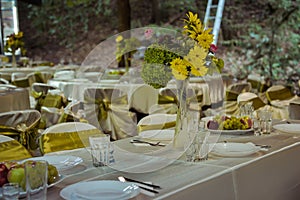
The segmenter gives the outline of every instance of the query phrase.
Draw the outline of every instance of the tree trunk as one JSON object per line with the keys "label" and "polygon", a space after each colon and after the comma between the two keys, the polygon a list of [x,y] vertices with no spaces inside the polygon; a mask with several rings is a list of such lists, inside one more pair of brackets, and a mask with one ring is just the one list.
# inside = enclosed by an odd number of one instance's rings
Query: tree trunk
{"label": "tree trunk", "polygon": [[[131,15],[130,12],[131,11],[130,6],[129,0],[119,0],[117,1],[118,9],[118,31],[119,33],[122,32],[129,30],[130,30]],[[125,56],[123,55],[120,62],[118,63],[118,67],[124,67],[125,65]],[[128,31],[128,34],[122,36],[125,38],[131,37],[130,36]],[[129,61],[129,65],[130,67],[130,63]],[[128,57],[130,57],[129,55]]]}
{"label": "tree trunk", "polygon": [[151,0],[152,8],[152,14],[150,22],[152,23],[159,24],[161,20],[160,8],[160,4],[159,0]]}

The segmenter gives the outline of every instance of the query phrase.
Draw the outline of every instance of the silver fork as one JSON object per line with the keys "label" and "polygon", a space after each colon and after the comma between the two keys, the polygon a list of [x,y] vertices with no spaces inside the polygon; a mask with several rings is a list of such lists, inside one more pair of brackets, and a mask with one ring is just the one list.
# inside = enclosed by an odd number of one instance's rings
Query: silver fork
{"label": "silver fork", "polygon": [[160,141],[156,142],[157,143],[145,141],[136,139],[134,139],[129,142],[134,143],[141,143],[148,144],[152,146],[166,146],[164,144],[160,144]]}

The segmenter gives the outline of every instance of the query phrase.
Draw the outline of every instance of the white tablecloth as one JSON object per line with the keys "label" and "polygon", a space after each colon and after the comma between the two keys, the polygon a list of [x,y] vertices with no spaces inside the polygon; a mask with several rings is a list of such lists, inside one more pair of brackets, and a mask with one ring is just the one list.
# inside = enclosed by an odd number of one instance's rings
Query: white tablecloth
{"label": "white tablecloth", "polygon": [[[300,162],[299,158],[300,144],[300,138],[298,134],[291,134],[276,131],[269,135],[257,136],[240,136],[228,139],[229,141],[244,142],[252,142],[258,144],[267,144],[273,147],[267,151],[261,151],[249,156],[233,158],[225,157],[209,156],[209,160],[196,163],[188,162],[181,160],[176,160],[169,165],[160,169],[145,173],[123,172],[107,167],[97,168],[91,167],[91,158],[87,151],[83,149],[67,152],[53,153],[59,155],[73,155],[82,157],[84,160],[84,164],[75,167],[69,171],[65,171],[66,177],[63,181],[52,188],[48,189],[48,199],[62,199],[59,195],[60,190],[68,185],[81,181],[100,180],[117,180],[117,177],[121,175],[136,179],[143,181],[149,181],[162,186],[160,193],[154,196],[148,196],[141,194],[134,199],[203,199],[242,200],[262,199],[267,200],[298,200],[300,197]],[[115,142],[115,146],[122,148],[127,148],[128,151],[142,152],[149,151],[160,147],[138,147],[129,143],[130,139],[125,139]],[[147,166],[147,163],[141,163],[141,165]],[[135,165],[131,167],[139,167]]]}
{"label": "white tablecloth", "polygon": [[30,105],[29,94],[28,90],[24,88],[10,88],[6,90],[1,90],[0,88],[0,112],[6,112],[19,110],[23,110],[30,109]]}

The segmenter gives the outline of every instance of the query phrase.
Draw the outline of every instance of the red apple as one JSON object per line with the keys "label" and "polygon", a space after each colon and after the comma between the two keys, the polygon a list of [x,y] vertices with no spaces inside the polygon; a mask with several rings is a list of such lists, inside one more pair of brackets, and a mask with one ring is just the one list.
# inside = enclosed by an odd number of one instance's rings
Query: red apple
{"label": "red apple", "polygon": [[7,177],[7,175],[9,171],[5,164],[4,163],[0,163],[0,187],[1,187],[6,183],[8,182]]}

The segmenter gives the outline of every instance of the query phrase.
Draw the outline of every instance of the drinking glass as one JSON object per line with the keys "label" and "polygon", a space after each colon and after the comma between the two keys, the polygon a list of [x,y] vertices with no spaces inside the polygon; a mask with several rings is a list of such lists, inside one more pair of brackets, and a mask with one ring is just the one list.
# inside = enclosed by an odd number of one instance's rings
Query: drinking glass
{"label": "drinking glass", "polygon": [[34,200],[47,199],[47,191],[48,171],[48,165],[47,161],[42,160],[39,160],[35,161],[26,161],[25,164],[25,168],[26,186],[26,190],[27,200]]}
{"label": "drinking glass", "polygon": [[106,166],[109,162],[110,144],[110,135],[97,135],[95,136],[90,136],[89,138],[91,154],[92,158],[93,166],[97,167]]}
{"label": "drinking glass", "polygon": [[201,161],[206,160],[208,159],[209,145],[207,141],[207,137],[209,132],[205,129],[205,124],[207,124],[203,121],[200,121],[199,123],[198,130],[192,134],[193,138],[188,147],[185,148],[186,161],[191,162]]}
{"label": "drinking glass", "polygon": [[7,183],[2,186],[2,191],[3,199],[6,200],[18,200],[19,196],[19,187],[18,183]]}
{"label": "drinking glass", "polygon": [[260,133],[263,134],[269,134],[271,133],[272,125],[272,112],[267,110],[261,110],[258,114],[259,119]]}

